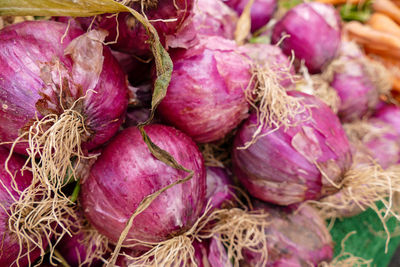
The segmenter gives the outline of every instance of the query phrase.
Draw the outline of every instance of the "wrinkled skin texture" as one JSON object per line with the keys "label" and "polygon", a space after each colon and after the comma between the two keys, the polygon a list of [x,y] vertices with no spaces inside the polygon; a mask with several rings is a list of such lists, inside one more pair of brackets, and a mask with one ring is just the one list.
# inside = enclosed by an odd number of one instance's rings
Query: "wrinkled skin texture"
{"label": "wrinkled skin texture", "polygon": [[202,39],[200,44],[192,49],[175,51],[171,55],[174,65],[173,72],[166,96],[159,105],[158,112],[164,120],[186,133],[195,141],[201,143],[210,142],[222,138],[248,116],[248,104],[245,97],[244,91],[249,85],[251,78],[249,59],[238,52],[237,47],[234,42],[218,37],[207,37]]}
{"label": "wrinkled skin texture", "polygon": [[294,85],[293,76],[295,75],[295,71],[288,57],[283,54],[282,50],[278,47],[273,45],[267,44],[258,43],[252,44],[251,42],[240,47],[240,49],[259,65],[263,66],[268,63],[269,68],[277,74],[278,80],[281,85],[286,88],[289,88]]}
{"label": "wrinkled skin texture", "polygon": [[[177,170],[156,159],[150,152],[137,128],[132,127],[124,130],[110,142],[92,168],[89,177],[83,185],[80,195],[85,216],[93,226],[102,234],[108,237],[111,241],[116,242],[130,217],[138,207],[143,198],[188,175],[186,172]],[[127,239],[134,238],[150,242],[159,242],[184,232],[190,228],[199,217],[205,203],[206,185],[206,173],[202,157],[197,147],[187,136],[171,127],[159,125],[152,125],[144,128],[152,141],[160,147],[168,152],[181,164],[186,168],[194,171],[194,175],[191,180],[168,189],[155,199],[149,207],[135,218],[133,225],[128,234]]]}
{"label": "wrinkled skin texture", "polygon": [[206,167],[207,177],[207,191],[206,195],[207,203],[211,198],[211,203],[212,207],[217,209],[222,207],[224,203],[226,203],[233,200],[232,188],[229,187],[232,183],[225,169],[220,167]]}
{"label": "wrinkled skin texture", "polygon": [[[334,193],[337,189],[331,184],[330,180],[337,184],[341,181],[343,175],[348,169],[352,163],[349,142],[337,116],[331,110],[328,106],[314,96],[289,90],[288,95],[300,98],[303,105],[309,105],[309,110],[295,116],[296,126],[288,127],[286,130],[282,127],[275,131],[267,134],[272,129],[264,127],[260,134],[260,138],[247,149],[237,149],[243,147],[246,142],[250,141],[257,125],[257,116],[253,113],[240,129],[235,137],[233,155],[234,172],[251,195],[264,201],[280,205],[288,205],[301,202],[310,199],[318,199],[323,196]],[[328,179],[322,175],[321,170],[330,178]]]}
{"label": "wrinkled skin texture", "polygon": [[[118,129],[122,121],[127,105],[127,87],[124,73],[108,48],[103,48],[102,54],[92,54],[99,47],[92,47],[93,43],[81,43],[89,39],[75,39],[85,32],[71,26],[61,43],[62,37],[66,31],[67,24],[51,21],[33,21],[13,25],[3,29],[0,33],[0,89],[0,142],[13,141],[17,138],[19,134],[25,131],[37,114],[40,119],[49,113],[60,115],[63,111],[59,100],[59,74],[69,82],[63,85],[63,91],[66,96],[63,101],[71,100],[70,103],[82,96],[87,95],[82,104],[76,105],[76,109],[85,119],[86,128],[90,131],[90,135],[82,145],[85,149],[92,149],[107,141]],[[26,144],[16,146],[16,152],[25,153]],[[69,51],[78,57],[74,60],[71,55],[64,55],[68,46]],[[73,46],[69,46],[73,39],[75,41]],[[58,69],[56,63],[61,63]]]}
{"label": "wrinkled skin texture", "polygon": [[293,50],[297,59],[297,66],[304,59],[305,65],[311,74],[319,73],[336,55],[340,45],[341,35],[340,22],[340,18],[337,12],[332,6],[314,2],[310,2],[296,6],[285,14],[285,15],[274,27],[272,35],[272,43],[278,43],[281,39],[283,35],[291,35],[281,42],[280,46],[285,54],[290,56]]}
{"label": "wrinkled skin texture", "polygon": [[201,35],[219,36],[228,39],[233,39],[237,21],[238,21],[238,17],[234,10],[225,5],[221,0],[198,0],[195,4],[193,11],[193,17],[187,21],[180,31],[179,31],[174,35],[167,36],[167,47],[179,47],[188,49],[198,44]]}
{"label": "wrinkled skin texture", "polygon": [[[272,208],[258,201],[255,205],[257,209],[263,209],[270,214],[270,222],[269,226],[265,228],[265,233],[267,237],[268,253],[268,262],[266,267],[283,267],[288,266],[293,267],[316,266],[323,261],[329,262],[332,258],[333,254],[333,242],[323,220],[314,209],[309,206],[305,205],[297,211],[284,211],[277,208]],[[244,262],[252,266],[257,262],[259,255],[246,250]]]}
{"label": "wrinkled skin texture", "polygon": [[[7,192],[3,185],[0,184],[0,202],[1,206],[0,211],[0,239],[1,243],[0,260],[0,266],[11,266],[17,258],[19,251],[19,247],[18,240],[8,231],[8,215],[4,209],[8,210],[13,201],[12,197]],[[25,159],[17,155],[13,155],[13,156],[8,163],[8,167],[11,173],[15,174],[15,178],[19,190],[23,190],[30,185],[32,178],[32,174],[28,171],[24,171],[23,175],[19,170],[24,166]],[[11,192],[14,198],[19,199],[19,194],[11,188],[12,179],[5,169],[5,163],[9,153],[9,151],[0,146],[0,180]],[[36,249],[29,254],[30,260],[33,263],[40,255],[40,251]],[[18,262],[20,266],[28,266],[28,257],[24,256]],[[24,248],[22,254],[26,253],[28,249]]]}
{"label": "wrinkled skin texture", "polygon": [[[110,33],[106,40],[108,42],[118,41],[110,46],[114,49],[123,52],[134,54],[138,56],[151,56],[151,52],[148,40],[149,38],[144,27],[129,13],[120,13],[117,19],[109,14],[98,15],[95,19],[92,28],[98,28],[107,30]],[[188,18],[192,15],[192,11],[195,0],[160,0],[152,7],[145,8],[144,12],[153,25],[157,31],[161,42],[164,43],[166,38],[170,35],[175,34],[185,23]],[[94,18],[80,18],[78,19],[82,26],[85,30],[89,27],[93,19]],[[133,3],[131,7],[140,12],[141,8],[140,3]],[[117,30],[118,29],[119,36],[117,40]],[[172,21],[159,21],[161,20],[174,20]]]}
{"label": "wrinkled skin texture", "polygon": [[[277,8],[278,0],[255,0],[252,6],[250,16],[251,14],[251,32],[255,32],[263,26],[267,24],[272,17]],[[238,15],[241,15],[245,7],[249,0],[225,0],[224,2],[238,13]]]}

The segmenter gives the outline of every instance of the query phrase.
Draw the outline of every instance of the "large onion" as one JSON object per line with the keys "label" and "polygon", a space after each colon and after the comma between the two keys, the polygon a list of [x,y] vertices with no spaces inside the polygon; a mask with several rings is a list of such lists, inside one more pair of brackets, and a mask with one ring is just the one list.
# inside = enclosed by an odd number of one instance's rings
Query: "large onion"
{"label": "large onion", "polygon": [[[127,128],[118,135],[109,143],[91,169],[89,177],[82,186],[81,199],[85,215],[92,225],[101,233],[108,237],[111,241],[116,242],[130,217],[138,207],[143,198],[161,189],[170,184],[187,176],[186,172],[177,170],[154,158],[144,142],[138,128]],[[205,169],[201,155],[196,146],[186,135],[170,127],[159,125],[152,125],[144,128],[154,143],[171,154],[176,160],[186,168],[194,171],[194,177],[187,182],[175,186],[169,189],[156,198],[149,207],[136,217],[126,239],[134,238],[148,242],[159,242],[188,230],[199,217],[205,201],[206,185]]]}
{"label": "large onion", "polygon": [[248,107],[244,91],[249,85],[251,78],[249,59],[239,52],[234,42],[215,36],[201,38],[200,44],[192,49],[186,50],[179,50],[172,52],[171,57],[174,64],[174,68],[166,96],[161,103],[158,110],[163,119],[189,135],[197,142],[211,142],[224,137],[227,133],[235,128],[243,119],[247,117]]}
{"label": "large onion", "polygon": [[291,127],[283,127],[271,132],[271,128],[263,127],[256,142],[245,149],[239,149],[252,139],[258,123],[256,114],[252,114],[239,130],[234,142],[233,159],[235,173],[251,195],[265,201],[281,205],[287,205],[296,203],[309,199],[317,199],[336,190],[334,184],[338,184],[341,180],[343,175],[352,164],[349,142],[337,116],[331,110],[328,106],[315,97],[299,92],[289,91],[288,94],[299,99],[303,105],[308,106],[306,111],[295,117]]}
{"label": "large onion", "polygon": [[315,2],[310,2],[299,5],[288,11],[282,19],[278,21],[273,30],[272,39],[273,44],[281,41],[280,46],[285,54],[289,56],[294,51],[299,66],[300,60],[304,60],[306,66],[311,73],[318,73],[335,57],[339,48],[341,38],[340,19],[339,15],[332,6]]}

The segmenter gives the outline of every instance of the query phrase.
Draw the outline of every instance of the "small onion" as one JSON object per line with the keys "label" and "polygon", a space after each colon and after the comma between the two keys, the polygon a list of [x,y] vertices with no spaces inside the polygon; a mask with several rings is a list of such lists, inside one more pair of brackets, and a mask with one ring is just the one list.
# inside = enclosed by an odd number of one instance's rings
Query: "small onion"
{"label": "small onion", "polygon": [[220,167],[206,167],[207,175],[206,179],[207,183],[207,190],[206,197],[207,201],[211,200],[211,204],[213,208],[221,208],[226,202],[234,200],[233,199],[232,189],[230,187],[232,184],[228,175],[225,169]]}
{"label": "small onion", "polygon": [[[84,118],[85,126],[91,134],[83,138],[82,146],[88,149],[92,149],[102,144],[114,135],[122,122],[127,105],[127,86],[124,74],[108,48],[103,48],[102,57],[92,58],[91,43],[87,43],[86,50],[72,51],[74,56],[64,55],[68,45],[84,32],[71,26],[67,29],[67,24],[51,21],[33,21],[12,25],[0,31],[0,86],[2,90],[0,96],[0,141],[14,141],[18,136],[26,131],[37,116],[41,119],[46,115],[51,114],[61,115],[64,108],[70,108],[78,98],[86,96],[75,108]],[[15,151],[26,154],[26,144],[16,145]],[[60,102],[60,86],[59,81],[63,78],[63,89],[62,106]],[[80,61],[75,63],[73,58]]]}
{"label": "small onion", "polygon": [[[289,266],[293,267],[312,266],[316,266],[323,261],[331,261],[333,254],[333,242],[323,220],[313,208],[307,205],[303,205],[298,211],[287,212],[276,208],[272,208],[263,203],[259,202],[255,204],[256,208],[265,210],[270,214],[269,221],[269,225],[265,229],[265,234],[267,239],[268,251],[268,262],[266,266]],[[251,266],[255,266],[259,260],[258,255],[250,251],[246,251],[244,261]]]}
{"label": "small onion", "polygon": [[244,91],[249,85],[251,81],[250,64],[248,58],[240,53],[235,43],[217,36],[202,37],[200,44],[192,49],[186,50],[178,50],[170,53],[174,64],[174,68],[166,96],[161,103],[158,109],[159,113],[164,120],[186,133],[196,141],[202,143],[214,141],[222,138],[248,116],[248,105]]}
{"label": "small onion", "polygon": [[[129,13],[119,13],[117,18],[109,14],[98,15],[94,18],[82,18],[78,19],[81,23],[84,29],[88,29],[93,22],[92,28],[99,29],[104,29],[108,31],[110,35],[105,39],[108,42],[118,41],[110,46],[115,50],[140,56],[147,56],[151,55],[150,47],[148,41],[149,37],[144,27]],[[185,23],[185,22],[191,15],[193,7],[195,1],[191,0],[168,0],[158,1],[145,1],[149,3],[145,8],[144,12],[157,31],[161,41],[164,42],[168,35],[175,34]],[[134,3],[130,5],[141,13],[141,3]]]}
{"label": "small onion", "polygon": [[[5,166],[9,151],[1,147],[0,148],[0,197],[1,201],[0,218],[1,218],[0,225],[1,245],[0,262],[0,266],[17,266],[17,262],[21,266],[27,266],[28,262],[33,263],[40,255],[40,251],[38,247],[36,250],[34,245],[30,244],[30,251],[27,256],[26,254],[28,250],[26,246],[23,247],[20,255],[20,246],[18,240],[8,229],[9,223],[9,217],[10,207],[15,200],[13,198],[19,199],[20,195],[14,188],[13,181]],[[32,174],[28,171],[20,172],[25,163],[25,159],[17,155],[13,155],[8,162],[8,168],[11,173],[15,175],[15,180],[18,190],[22,191],[31,184]],[[10,191],[11,195],[7,192]]]}
{"label": "small onion", "polygon": [[237,14],[220,0],[198,0],[195,5],[193,11],[193,17],[174,35],[167,36],[167,47],[179,47],[187,49],[198,44],[201,35],[206,35],[219,36],[228,39],[233,39],[236,25],[238,18]]}
{"label": "small onion", "polygon": [[293,50],[297,60],[304,60],[305,66],[309,69],[310,73],[318,73],[334,59],[340,46],[341,35],[340,16],[332,6],[315,2],[310,2],[299,5],[288,11],[282,19],[278,21],[273,30],[272,39],[273,44],[281,41],[280,46],[285,54],[289,56]]}
{"label": "small onion", "polygon": [[391,86],[391,82],[383,66],[378,63],[368,59],[355,44],[343,42],[340,51],[340,56],[333,61],[325,70],[324,75],[332,88],[335,90],[340,98],[341,103],[339,107],[338,114],[342,121],[348,122],[360,119],[374,111],[379,101],[379,96],[380,92],[388,91]]}
{"label": "small onion", "polygon": [[[255,0],[251,8],[250,14],[251,18],[251,33],[256,31],[269,22],[277,8],[278,4],[278,0]],[[232,8],[240,15],[243,11],[245,7],[249,0],[224,0],[226,4]]]}
{"label": "small onion", "polygon": [[[117,241],[128,220],[144,198],[170,184],[187,176],[186,172],[175,169],[158,160],[151,154],[138,129],[133,127],[126,129],[120,133],[109,143],[91,169],[89,176],[82,186],[81,195],[82,204],[85,216],[94,228],[107,237],[113,242]],[[194,175],[191,180],[173,187],[164,192],[153,201],[151,205],[136,217],[126,239],[137,239],[148,242],[160,242],[179,234],[190,228],[198,219],[205,203],[206,185],[206,173],[201,154],[195,144],[187,136],[171,127],[159,125],[151,125],[144,128],[154,143],[171,154],[176,160],[186,168],[194,171]]]}
{"label": "small onion", "polygon": [[288,205],[301,202],[310,199],[317,199],[336,190],[332,183],[338,184],[341,180],[343,175],[352,164],[349,142],[337,116],[331,110],[328,106],[314,96],[289,90],[288,95],[298,98],[304,106],[309,106],[306,110],[294,118],[296,123],[289,127],[282,127],[274,131],[270,128],[263,127],[256,142],[245,149],[239,149],[252,139],[252,137],[257,128],[257,116],[253,113],[240,129],[235,137],[233,155],[234,172],[252,196],[265,201],[281,205]]}

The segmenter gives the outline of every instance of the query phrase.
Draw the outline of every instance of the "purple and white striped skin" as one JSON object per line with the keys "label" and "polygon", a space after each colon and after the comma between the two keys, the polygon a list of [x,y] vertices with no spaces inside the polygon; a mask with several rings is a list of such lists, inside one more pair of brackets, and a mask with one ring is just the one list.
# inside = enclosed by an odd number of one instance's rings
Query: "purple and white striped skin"
{"label": "purple and white striped skin", "polygon": [[[21,266],[27,266],[29,262],[32,263],[40,256],[40,249],[35,249],[29,253],[29,257],[24,254],[28,252],[26,247],[23,248],[20,255],[24,255],[18,261],[17,258],[19,256],[20,248],[18,240],[9,230],[9,214],[8,216],[10,206],[15,202],[14,198],[18,200],[20,196],[19,193],[14,190],[12,186],[12,178],[6,170],[5,164],[10,152],[4,148],[0,146],[0,201],[1,205],[0,212],[0,239],[1,245],[0,262],[0,266],[17,266],[17,260],[20,267]],[[15,175],[15,180],[19,190],[22,191],[30,185],[32,180],[32,173],[25,170],[22,175],[20,170],[24,166],[26,159],[18,155],[13,155],[8,162],[9,171]],[[32,243],[30,249],[35,247]],[[7,190],[11,192],[12,196],[7,192]]]}
{"label": "purple and white striped skin", "polygon": [[[252,6],[250,14],[251,18],[251,33],[256,31],[269,22],[276,10],[278,5],[278,0],[255,0]],[[249,0],[224,0],[225,3],[236,11],[240,16]]]}
{"label": "purple and white striped skin", "polygon": [[183,48],[188,49],[198,44],[201,37],[201,35],[214,36],[219,36],[228,39],[234,39],[234,33],[238,19],[236,12],[227,6],[220,0],[197,0],[193,9],[193,15],[176,34],[167,36],[166,46],[173,48]]}
{"label": "purple and white striped skin", "polygon": [[[148,42],[149,37],[146,32],[145,28],[128,12],[119,13],[118,18],[109,14],[97,15],[93,22],[93,18],[77,18],[85,30],[93,23],[92,29],[105,29],[110,33],[105,42],[112,42],[117,40],[116,44],[111,44],[111,48],[123,52],[140,56],[151,56],[150,46]],[[161,42],[165,43],[166,38],[170,35],[174,35],[182,27],[188,22],[185,21],[192,16],[192,11],[195,1],[193,0],[165,0],[161,1],[154,1],[153,5],[145,7],[144,12],[157,31]],[[131,8],[141,12],[141,4],[137,2],[131,4]]]}
{"label": "purple and white striped skin", "polygon": [[[187,172],[177,170],[156,159],[150,152],[139,131],[135,126],[122,131],[109,143],[91,169],[89,176],[83,185],[80,196],[84,213],[91,225],[113,242],[117,241],[128,220],[145,197],[187,176]],[[197,221],[205,205],[206,185],[206,172],[202,156],[194,142],[183,133],[171,127],[153,124],[145,127],[146,132],[154,143],[171,154],[175,160],[186,168],[195,172],[192,179],[169,189],[156,198],[148,208],[136,217],[126,239],[137,239],[148,242],[160,242],[186,231]]]}
{"label": "purple and white striped skin", "polygon": [[234,42],[217,36],[205,36],[201,40],[200,44],[189,50],[176,50],[170,54],[174,65],[171,80],[165,97],[158,107],[158,112],[164,121],[176,127],[191,137],[195,142],[202,143],[215,141],[222,138],[229,132],[238,126],[240,122],[248,116],[249,106],[244,92],[251,82],[251,68],[250,59],[241,53]]}
{"label": "purple and white striped skin", "polygon": [[[284,16],[274,27],[272,35],[272,43],[275,44],[281,41],[280,46],[283,52],[288,56],[292,55],[292,50],[296,58],[296,65],[300,66],[300,61],[304,59],[305,65],[312,74],[318,73],[334,59],[337,54],[340,45],[341,37],[341,27],[340,16],[333,6],[315,2],[309,2],[297,6],[288,11]],[[283,40],[280,39],[285,36]]]}
{"label": "purple and white striped skin", "polygon": [[[8,26],[0,31],[0,85],[2,89],[0,95],[0,142],[14,141],[20,134],[24,132],[35,119],[36,115],[41,118],[49,114],[61,115],[64,111],[60,104],[60,74],[63,79],[63,107],[68,108],[80,97],[87,96],[74,108],[85,118],[85,126],[90,132],[90,137],[82,142],[82,147],[90,150],[106,142],[115,134],[122,122],[128,102],[128,92],[125,74],[107,47],[101,48],[98,55],[98,42],[89,39],[104,37],[104,32],[94,31],[87,33],[86,38],[83,31],[72,26],[67,29],[67,24],[53,21],[30,21]],[[27,143],[16,145],[16,152],[26,154]],[[65,54],[67,50],[71,53]]]}
{"label": "purple and white striped skin", "polygon": [[207,202],[210,201],[213,209],[217,209],[221,208],[226,204],[234,199],[233,192],[231,187],[232,183],[228,174],[225,168],[219,167],[206,167],[207,177],[206,176],[207,186],[207,191],[206,196]]}
{"label": "purple and white striped skin", "polygon": [[[251,114],[249,118],[241,127],[237,133],[234,143],[233,158],[234,173],[252,196],[265,201],[280,205],[289,205],[312,199],[317,199],[333,193],[337,190],[331,183],[339,184],[344,174],[351,166],[352,160],[349,142],[337,116],[333,113],[329,107],[316,97],[295,91],[288,91],[288,95],[298,98],[303,105],[308,105],[308,109],[294,118],[297,124],[286,129],[282,127],[272,132],[270,128],[264,127],[260,133],[260,138],[246,149],[238,149],[250,141],[257,127],[257,117],[255,113]],[[321,173],[327,174],[328,179]]]}
{"label": "purple and white striped skin", "polygon": [[[303,205],[299,210],[285,211],[276,207],[274,208],[260,202],[256,202],[254,208],[263,209],[270,214],[269,221],[269,226],[265,228],[265,233],[267,241],[268,251],[268,262],[266,267],[284,267],[288,266],[293,267],[316,266],[323,261],[329,262],[332,258],[333,254],[333,243],[331,237],[323,219],[319,217],[317,211],[308,205]],[[244,262],[250,266],[255,266],[260,257],[253,252],[246,250],[244,254],[245,258]]]}

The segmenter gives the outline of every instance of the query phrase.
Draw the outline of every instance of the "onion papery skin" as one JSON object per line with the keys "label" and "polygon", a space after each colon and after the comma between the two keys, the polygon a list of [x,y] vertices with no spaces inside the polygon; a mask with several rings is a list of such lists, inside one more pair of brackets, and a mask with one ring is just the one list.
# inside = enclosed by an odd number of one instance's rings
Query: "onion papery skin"
{"label": "onion papery skin", "polygon": [[206,167],[207,177],[207,190],[206,197],[207,201],[211,201],[212,208],[215,209],[221,208],[226,204],[231,201],[233,201],[233,192],[231,187],[232,183],[227,172],[225,168],[217,167]]}
{"label": "onion papery skin", "polygon": [[[133,54],[137,56],[151,56],[150,46],[148,42],[149,38],[143,25],[136,20],[130,13],[119,13],[118,18],[109,14],[97,15],[91,28],[100,29],[104,29],[108,31],[109,35],[105,41],[110,42],[117,40],[117,43],[111,44],[111,48],[123,52]],[[145,8],[144,12],[157,31],[161,42],[164,43],[167,37],[174,34],[188,22],[186,20],[192,16],[192,12],[195,0],[162,0],[157,2],[154,6]],[[82,26],[85,30],[92,24],[93,17],[88,18],[80,18],[78,19]],[[135,3],[130,6],[141,13],[141,8],[140,3]]]}
{"label": "onion papery skin", "polygon": [[201,37],[201,35],[212,36],[219,36],[228,39],[234,39],[234,34],[238,18],[236,12],[227,6],[220,0],[198,0],[195,4],[193,10],[193,15],[178,32],[174,35],[167,36],[166,46],[171,47],[188,49],[198,44]]}
{"label": "onion papery skin", "polygon": [[[317,211],[308,205],[304,205],[298,210],[294,210],[290,212],[277,208],[273,208],[263,203],[258,202],[254,205],[258,209],[262,209],[270,214],[269,221],[269,226],[265,228],[265,234],[267,239],[268,253],[268,262],[266,266],[270,267],[281,266],[299,267],[308,266],[317,266],[320,262],[325,261],[329,262],[332,258],[333,254],[333,244],[331,237],[323,219],[319,217]],[[246,249],[245,254],[245,262],[251,266],[255,266],[260,256]]]}
{"label": "onion papery skin", "polygon": [[391,125],[399,136],[400,134],[400,107],[399,107],[395,105],[385,105],[381,107],[380,107],[373,116]]}
{"label": "onion papery skin", "polygon": [[[251,33],[256,31],[269,22],[276,10],[278,5],[278,0],[255,0],[251,8],[250,17],[251,15]],[[240,15],[241,15],[245,7],[248,2],[247,0],[225,0],[225,3],[236,11]]]}
{"label": "onion papery skin", "polygon": [[[82,204],[85,216],[94,228],[107,237],[113,242],[117,241],[128,220],[138,207],[143,198],[187,176],[187,172],[177,170],[156,159],[150,152],[139,131],[135,126],[122,131],[109,143],[91,169],[88,179],[82,186],[81,195]],[[152,125],[144,127],[146,132],[154,143],[171,154],[176,160],[186,168],[195,171],[192,179],[182,184],[177,185],[169,189],[156,198],[149,207],[135,218],[126,240],[134,238],[149,242],[159,242],[184,232],[199,218],[205,202],[206,186],[206,173],[202,157],[197,147],[190,138],[174,128],[161,125]]]}
{"label": "onion papery skin", "polygon": [[[19,193],[12,188],[12,177],[7,173],[5,165],[9,152],[9,151],[2,147],[0,147],[0,177],[2,184],[0,184],[0,201],[1,205],[0,214],[0,231],[1,239],[0,266],[17,266],[15,262],[18,256],[20,249],[17,237],[10,233],[8,226],[9,210],[14,201],[5,188],[6,187],[18,201],[19,197]],[[22,175],[21,170],[25,163],[25,159],[17,155],[13,155],[8,162],[8,167],[11,173],[15,174],[15,180],[19,190],[23,190],[29,186],[32,180],[32,174],[28,171],[24,171]],[[32,264],[40,255],[40,250],[35,248],[29,255]],[[27,266],[29,261],[27,255],[18,260],[19,266]],[[22,255],[27,252],[27,248],[23,248],[21,256]]]}
{"label": "onion papery skin", "polygon": [[284,54],[280,48],[274,45],[259,43],[249,43],[240,47],[241,51],[242,51],[255,61],[255,63],[261,66],[265,66],[267,64],[270,69],[276,73],[280,85],[287,89],[291,88],[294,84],[294,79],[295,71],[288,57]]}
{"label": "onion papery skin", "polygon": [[[238,149],[252,140],[252,136],[257,128],[257,117],[255,113],[251,114],[248,120],[241,126],[235,138],[232,160],[235,174],[251,195],[264,201],[280,205],[288,205],[301,202],[310,199],[317,199],[325,195],[334,193],[336,189],[330,182],[338,184],[352,163],[349,142],[337,116],[333,113],[329,107],[316,97],[295,91],[288,91],[288,95],[298,98],[303,105],[308,105],[309,109],[295,116],[291,127],[286,129],[282,127],[275,131],[265,126],[259,134],[260,138],[246,149]],[[331,182],[322,175],[321,170],[328,176]]]}
{"label": "onion papery skin", "polygon": [[[128,102],[128,95],[126,79],[122,70],[108,48],[103,48],[103,56],[104,60],[101,71],[98,77],[93,77],[86,73],[72,75],[74,63],[70,56],[65,56],[64,51],[70,42],[85,32],[71,26],[66,30],[67,24],[51,21],[30,21],[12,25],[1,30],[0,35],[0,86],[1,90],[0,95],[0,141],[8,142],[13,141],[28,128],[38,115],[39,119],[50,113],[59,115],[63,112],[58,94],[53,88],[60,84],[47,84],[42,80],[43,75],[51,75],[55,73],[48,73],[46,68],[54,68],[52,61],[56,60],[60,63],[62,75],[67,76],[67,80],[71,84],[75,81],[84,81],[94,88],[89,88],[84,85],[76,84],[76,88],[64,87],[62,92],[66,95],[71,95],[72,100],[76,100],[80,97],[87,95],[82,102],[79,112],[84,118],[86,127],[90,133],[90,137],[82,143],[82,147],[90,150],[106,142],[115,134],[122,122]],[[20,144],[16,146],[15,152],[26,154],[26,144]],[[62,43],[60,42],[65,32],[66,34]],[[96,93],[88,90],[93,89]],[[88,63],[92,59],[88,58]]]}
{"label": "onion papery skin", "polygon": [[330,61],[334,59],[337,54],[340,45],[341,35],[340,16],[332,6],[315,2],[310,2],[299,5],[289,10],[281,20],[277,22],[273,30],[272,37],[272,43],[276,44],[281,40],[284,35],[290,35],[283,40],[280,44],[283,52],[288,56],[292,55],[293,50],[299,66],[300,60],[304,60],[305,64],[311,74],[319,73]]}
{"label": "onion papery skin", "polygon": [[158,112],[165,121],[183,131],[198,143],[212,142],[222,138],[248,116],[248,104],[244,92],[251,82],[251,73],[250,60],[239,52],[235,43],[220,37],[209,36],[201,39],[201,43],[192,49],[186,50],[177,50],[170,54],[174,64],[171,80],[165,97],[159,105]]}

